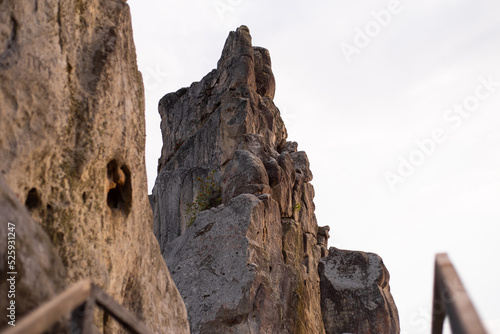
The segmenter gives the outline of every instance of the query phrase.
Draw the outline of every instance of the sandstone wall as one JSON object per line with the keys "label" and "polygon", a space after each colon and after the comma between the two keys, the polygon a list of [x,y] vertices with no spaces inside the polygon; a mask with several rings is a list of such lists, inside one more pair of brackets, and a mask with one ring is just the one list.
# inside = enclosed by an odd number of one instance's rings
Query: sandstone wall
{"label": "sandstone wall", "polygon": [[[2,246],[0,250],[0,266],[2,275],[0,283],[0,290],[2,294],[0,301],[0,307],[2,314],[0,329],[9,323],[17,325],[20,316],[24,315],[45,301],[51,298],[65,286],[67,274],[66,269],[47,235],[43,230],[40,225],[33,221],[25,207],[14,194],[0,176],[0,238]],[[51,332],[55,333],[62,333],[70,331],[65,321],[61,321],[61,323],[55,326]],[[8,250],[7,244],[13,246]],[[10,301],[14,301],[13,308]],[[7,311],[7,307],[13,310]]]}
{"label": "sandstone wall", "polygon": [[[68,283],[89,277],[141,318],[153,330],[163,333],[187,333],[186,309],[162,258],[152,231],[152,214],[148,199],[144,155],[145,137],[143,80],[137,68],[129,7],[122,0],[21,0],[2,0],[0,4],[0,164],[1,176],[20,202],[26,206],[32,218],[42,227],[61,260],[67,276],[65,285],[59,280],[47,285],[48,290],[59,290]],[[36,264],[25,267],[25,274],[18,276],[19,284],[30,281],[37,272]],[[32,240],[49,254],[47,240]],[[105,318],[97,321],[100,327],[111,326]],[[17,224],[28,224],[29,219],[22,218]],[[18,298],[29,298],[29,290]]]}

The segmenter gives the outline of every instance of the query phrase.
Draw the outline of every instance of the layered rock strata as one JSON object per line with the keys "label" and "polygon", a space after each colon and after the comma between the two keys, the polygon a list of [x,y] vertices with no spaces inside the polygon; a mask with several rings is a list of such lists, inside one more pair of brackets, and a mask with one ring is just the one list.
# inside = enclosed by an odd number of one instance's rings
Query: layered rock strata
{"label": "layered rock strata", "polygon": [[[18,303],[26,305],[17,314],[18,318],[69,284],[83,278],[89,278],[144,321],[154,332],[189,333],[185,307],[162,258],[152,231],[152,213],[148,201],[144,155],[145,137],[143,83],[137,68],[129,8],[122,0],[47,0],[27,1],[5,0],[0,2],[0,170],[7,187],[17,198],[17,203],[2,194],[2,220],[5,212],[20,212],[5,218],[17,224],[21,244],[18,264],[21,268],[16,283],[24,287],[17,296]],[[101,314],[95,324],[106,332],[117,332],[112,322]],[[33,220],[43,228],[43,233],[18,209],[19,202],[23,203]],[[28,261],[23,255],[24,248],[39,253]],[[61,262],[66,276],[59,276]],[[30,284],[39,276],[41,284]],[[23,243],[31,239],[31,245]],[[0,325],[7,319],[3,316]]]}
{"label": "layered rock strata", "polygon": [[[321,289],[330,277],[319,275],[320,258],[328,256],[329,227],[318,227],[314,211],[312,176],[306,152],[298,151],[296,142],[287,141],[287,132],[278,109],[274,104],[275,83],[268,50],[252,46],[248,27],[242,26],[229,35],[216,68],[200,81],[165,96],[159,102],[163,145],[158,167],[159,174],[150,198],[154,214],[154,231],[173,278],[186,304],[192,333],[321,333],[332,333],[330,323],[324,317],[337,316],[330,309],[322,308],[322,302],[335,297],[329,289]],[[397,321],[397,313],[383,314],[390,320]],[[357,318],[349,313],[348,321],[355,323]],[[354,312],[372,312],[358,307]],[[336,305],[349,307],[347,303]]]}

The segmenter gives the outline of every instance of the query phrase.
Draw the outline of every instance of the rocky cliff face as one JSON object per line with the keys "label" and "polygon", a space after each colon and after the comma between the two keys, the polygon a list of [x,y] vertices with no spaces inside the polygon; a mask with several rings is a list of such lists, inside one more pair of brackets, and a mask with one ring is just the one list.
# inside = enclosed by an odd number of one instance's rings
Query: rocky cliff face
{"label": "rocky cliff face", "polygon": [[[163,97],[159,102],[163,145],[158,167],[159,173],[151,198],[154,214],[154,232],[159,241],[163,255],[187,307],[192,333],[335,333],[337,329],[324,319],[337,314],[322,306],[328,298],[336,298],[329,289],[321,289],[330,276],[319,276],[320,258],[327,256],[328,227],[318,227],[314,211],[312,177],[306,152],[298,151],[297,143],[286,140],[287,132],[278,109],[273,103],[275,84],[268,50],[252,46],[248,27],[242,26],[229,35],[216,68],[200,81]],[[344,317],[355,327],[357,312],[369,312],[373,310],[357,308]],[[389,321],[398,322],[397,313],[384,314]],[[349,307],[348,303],[339,303],[338,307]],[[387,333],[398,333],[394,326]],[[372,286],[362,285],[361,290]]]}
{"label": "rocky cliff face", "polygon": [[[189,333],[185,307],[161,256],[157,242],[152,233],[152,213],[148,202],[144,156],[145,133],[143,85],[137,67],[128,5],[120,0],[59,0],[18,1],[6,0],[0,2],[0,168],[3,181],[0,218],[3,230],[9,220],[17,224],[19,251],[17,284],[23,287],[16,296],[18,302],[29,301],[17,314],[18,320],[25,313],[69,284],[82,278],[90,278],[142,319],[155,332]],[[107,332],[116,330],[108,319],[100,317],[96,323]],[[5,272],[5,249],[1,249],[2,272]],[[0,298],[1,309],[5,309],[6,298]],[[2,245],[6,238],[2,229]],[[36,252],[33,257],[26,256],[30,252]],[[2,279],[2,297],[5,285]],[[7,320],[2,316],[1,325]]]}
{"label": "rocky cliff face", "polygon": [[[273,101],[275,87],[268,50],[252,47],[248,28],[242,27],[229,35],[216,69],[199,82],[164,97],[159,104],[164,143],[159,164],[160,172],[153,193],[155,232],[162,246],[163,254],[187,306],[192,332],[257,333],[324,333],[321,317],[319,281],[317,266],[327,240],[318,238],[318,228],[314,214],[312,175],[306,153],[297,151],[297,143],[286,142],[287,133],[279,112]],[[196,216],[193,226],[186,228],[193,216],[189,206],[205,197],[223,204]]]}

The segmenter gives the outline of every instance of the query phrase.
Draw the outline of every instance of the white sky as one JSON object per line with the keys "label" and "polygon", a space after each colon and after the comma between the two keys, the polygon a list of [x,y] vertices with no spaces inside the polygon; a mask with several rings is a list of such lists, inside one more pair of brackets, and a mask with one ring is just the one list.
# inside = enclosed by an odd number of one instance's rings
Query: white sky
{"label": "white sky", "polygon": [[[435,252],[448,252],[490,332],[500,334],[500,270],[498,266],[500,251],[500,117],[500,2],[493,0],[457,1],[429,0],[392,2],[395,6],[389,22],[382,27],[371,14],[391,7],[391,0],[282,1],[242,0],[130,0],[139,66],[144,78],[146,93],[147,146],[146,150],[149,190],[154,184],[157,163],[162,145],[157,104],[162,96],[199,80],[217,65],[227,34],[243,23],[250,28],[254,45],[270,49],[277,86],[275,102],[281,111],[291,140],[298,141],[300,150],[307,151],[314,176],[316,212],[319,224],[331,226],[330,247],[375,252],[382,257],[391,274],[391,289],[400,313],[402,334],[429,333],[434,256]],[[386,172],[397,173],[401,158],[419,163],[422,156],[416,143],[428,141],[436,129],[441,129],[445,137],[414,171],[392,190],[384,176]],[[348,61],[341,50],[342,43],[354,46],[358,30],[370,29],[369,44],[358,48]],[[447,110],[464,103],[472,110],[466,118]],[[481,77],[499,84],[488,89],[479,81]]]}

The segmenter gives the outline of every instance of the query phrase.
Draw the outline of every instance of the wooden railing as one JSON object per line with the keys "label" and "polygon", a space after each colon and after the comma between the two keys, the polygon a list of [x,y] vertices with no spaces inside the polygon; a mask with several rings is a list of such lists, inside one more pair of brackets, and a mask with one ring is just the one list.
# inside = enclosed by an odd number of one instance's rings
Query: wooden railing
{"label": "wooden railing", "polygon": [[434,290],[431,334],[442,334],[444,321],[446,316],[448,316],[453,334],[485,334],[487,333],[454,267],[446,253],[436,254],[435,265]]}
{"label": "wooden railing", "polygon": [[72,312],[71,328],[71,332],[77,332],[83,334],[94,334],[93,315],[95,306],[98,306],[115,319],[125,328],[135,334],[152,334],[152,332],[131,313],[115,301],[103,291],[88,280],[84,280],[75,284],[51,300],[40,306],[18,322],[15,327],[11,327],[1,332],[1,334],[40,334],[48,330],[65,316]]}
{"label": "wooden railing", "polygon": [[[40,334],[48,330],[68,313],[72,311],[72,326],[76,326],[78,332],[82,334],[94,334],[93,317],[94,307],[98,306],[113,317],[124,327],[134,334],[151,334],[153,333],[131,313],[121,306],[103,291],[88,280],[84,280],[77,283],[30,313],[16,324],[16,326],[3,330],[0,334]],[[445,317],[448,316],[453,334],[483,334],[487,333],[454,267],[446,253],[436,254],[435,265],[434,290],[431,334],[442,334]]]}

